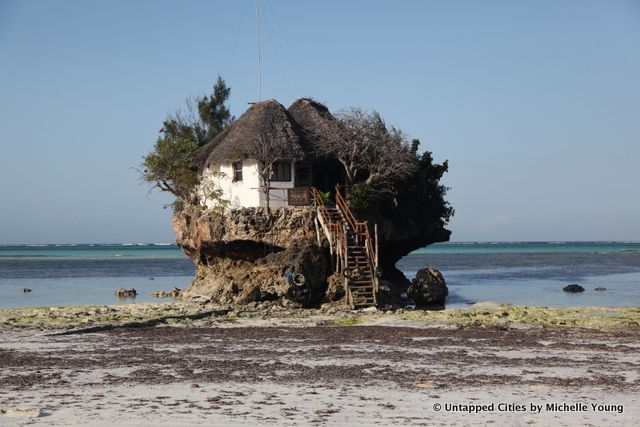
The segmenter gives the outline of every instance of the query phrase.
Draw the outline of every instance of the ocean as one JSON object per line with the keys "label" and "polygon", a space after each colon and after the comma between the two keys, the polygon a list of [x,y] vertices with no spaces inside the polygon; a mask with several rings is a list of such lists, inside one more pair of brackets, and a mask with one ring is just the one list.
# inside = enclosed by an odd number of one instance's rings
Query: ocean
{"label": "ocean", "polygon": [[[486,243],[474,242],[436,244],[416,251],[401,260],[397,266],[411,279],[420,268],[431,266],[441,270],[450,289],[446,308],[464,307],[479,301],[491,300],[520,305],[535,305],[555,307],[580,306],[607,306],[611,307],[640,306],[640,242],[520,242]],[[193,262],[173,244],[94,244],[90,245],[32,245],[0,246],[0,308],[12,307],[123,303],[159,301],[150,294],[160,290],[168,291],[174,287],[185,288],[193,280],[194,270]],[[138,295],[135,299],[119,300],[113,292],[120,287],[137,289]],[[570,294],[562,291],[563,286],[576,282],[586,289],[582,294]],[[595,291],[595,287],[605,287],[606,291]],[[27,287],[33,292],[22,292]]]}

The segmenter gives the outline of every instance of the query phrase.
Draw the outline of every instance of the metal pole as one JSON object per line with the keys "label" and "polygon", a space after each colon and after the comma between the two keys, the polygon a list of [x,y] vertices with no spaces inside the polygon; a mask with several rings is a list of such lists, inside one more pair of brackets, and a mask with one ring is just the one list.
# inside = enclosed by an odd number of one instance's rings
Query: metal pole
{"label": "metal pole", "polygon": [[258,65],[258,93],[259,91],[258,101],[261,101],[261,62],[260,41],[260,37],[259,14],[259,0],[256,0],[256,26],[257,32],[256,30],[257,40],[257,51],[258,57],[257,55]]}

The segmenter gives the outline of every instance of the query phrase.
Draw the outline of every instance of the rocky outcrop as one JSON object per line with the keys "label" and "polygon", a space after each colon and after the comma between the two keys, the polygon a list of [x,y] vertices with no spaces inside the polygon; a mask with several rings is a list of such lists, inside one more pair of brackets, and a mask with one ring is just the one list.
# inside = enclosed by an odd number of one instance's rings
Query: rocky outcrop
{"label": "rocky outcrop", "polygon": [[407,290],[407,294],[414,300],[417,306],[427,307],[430,306],[444,306],[445,301],[448,291],[444,278],[440,272],[434,268],[425,268],[417,272],[416,276]]}
{"label": "rocky outcrop", "polygon": [[317,305],[323,300],[327,286],[328,261],[323,250],[310,239],[301,238],[292,242],[288,248],[279,252],[273,252],[254,261],[221,257],[214,260],[209,257],[206,265],[200,264],[197,268],[197,276],[191,286],[182,293],[183,297],[212,301],[223,304],[242,305],[264,301],[276,301],[282,305],[292,307],[308,307]]}
{"label": "rocky outcrop", "polygon": [[330,258],[325,247],[318,246],[312,208],[273,209],[270,213],[261,208],[246,208],[233,210],[223,216],[193,208],[176,214],[173,220],[178,244],[196,263],[196,277],[189,288],[182,292],[181,297],[225,304],[238,305],[269,301],[292,307],[309,307],[317,305],[326,300],[327,278],[330,273]]}
{"label": "rocky outcrop", "polygon": [[181,295],[181,291],[179,288],[175,287],[169,292],[161,291],[154,292],[151,296],[158,298],[177,298]]}
{"label": "rocky outcrop", "polygon": [[585,290],[583,287],[577,284],[571,284],[563,288],[563,291],[571,293],[575,293],[584,292]]}
{"label": "rocky outcrop", "polygon": [[[196,277],[190,286],[181,293],[181,297],[231,305],[249,304],[267,301],[290,307],[309,307],[345,299],[344,278],[333,273],[331,256],[325,242],[318,246],[318,236],[315,226],[315,210],[309,206],[283,209],[245,208],[228,211],[223,215],[194,206],[174,214],[173,221],[177,243],[196,265]],[[396,261],[411,251],[431,243],[448,239],[449,232],[441,227],[406,223],[401,227],[398,221],[377,217],[380,240],[380,261],[383,276],[378,300],[380,304],[393,306],[405,303],[402,296],[411,284],[395,266]],[[428,277],[424,275],[413,285],[412,292],[417,304],[426,306],[443,304],[446,288],[442,289],[435,273]],[[296,284],[295,274],[302,274],[304,283]]]}
{"label": "rocky outcrop", "polygon": [[119,298],[123,299],[126,298],[134,298],[138,295],[136,290],[132,288],[133,289],[128,290],[124,288],[120,288],[115,291],[115,295]]}
{"label": "rocky outcrop", "polygon": [[303,238],[312,238],[316,236],[313,210],[305,207],[282,209],[272,209],[269,214],[264,208],[244,208],[231,210],[223,215],[204,210],[198,207],[190,207],[175,214],[173,218],[173,226],[176,233],[176,241],[183,251],[198,264],[207,265],[220,259],[228,259],[254,261],[271,253],[281,251],[289,247],[293,241]]}

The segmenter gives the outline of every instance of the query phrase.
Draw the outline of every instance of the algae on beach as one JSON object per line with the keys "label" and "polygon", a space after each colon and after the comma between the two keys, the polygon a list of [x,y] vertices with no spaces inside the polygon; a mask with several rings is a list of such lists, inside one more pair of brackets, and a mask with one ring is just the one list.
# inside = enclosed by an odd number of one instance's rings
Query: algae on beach
{"label": "algae on beach", "polygon": [[202,326],[218,325],[225,321],[233,320],[234,325],[250,324],[272,318],[286,324],[312,324],[318,320],[329,326],[384,324],[402,324],[410,321],[414,326],[449,327],[463,328],[472,327],[505,329],[518,328],[580,328],[609,331],[640,328],[640,307],[624,308],[581,307],[569,308],[554,308],[526,306],[485,309],[462,309],[435,311],[404,310],[368,312],[348,310],[292,309],[259,309],[251,308],[231,310],[182,302],[117,305],[23,308],[0,310],[0,329],[19,328],[54,329],[90,328],[106,326],[153,326],[161,324],[192,325],[199,320]]}
{"label": "algae on beach", "polygon": [[400,317],[406,320],[415,320],[422,321],[428,324],[439,324],[454,325],[458,327],[483,327],[505,329],[513,327],[571,328],[581,328],[605,331],[640,327],[640,307],[626,308],[579,307],[569,308],[555,308],[528,306],[475,310],[465,309],[447,310],[435,312],[423,311],[413,311],[401,313]]}

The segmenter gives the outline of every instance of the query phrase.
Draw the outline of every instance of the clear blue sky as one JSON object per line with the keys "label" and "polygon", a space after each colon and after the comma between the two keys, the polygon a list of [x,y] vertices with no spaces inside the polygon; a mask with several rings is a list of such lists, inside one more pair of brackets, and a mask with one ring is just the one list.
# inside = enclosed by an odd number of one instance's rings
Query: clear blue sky
{"label": "clear blue sky", "polygon": [[[450,225],[453,240],[640,240],[640,2],[619,0],[533,1],[262,1],[263,98],[275,98],[287,106],[297,97],[313,96],[335,110],[355,105],[379,111],[388,122],[421,139],[438,161],[449,159],[451,169],[444,181],[457,214]],[[0,243],[174,242],[166,195],[148,192],[133,168],[152,147],[165,116],[184,106],[185,97],[208,93],[219,73],[232,88],[230,107],[239,116],[257,96],[254,1],[22,1],[0,0]]]}

